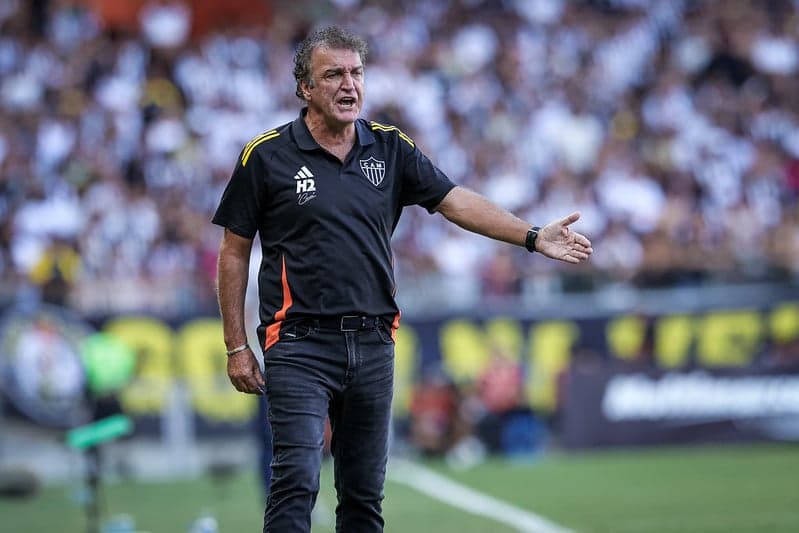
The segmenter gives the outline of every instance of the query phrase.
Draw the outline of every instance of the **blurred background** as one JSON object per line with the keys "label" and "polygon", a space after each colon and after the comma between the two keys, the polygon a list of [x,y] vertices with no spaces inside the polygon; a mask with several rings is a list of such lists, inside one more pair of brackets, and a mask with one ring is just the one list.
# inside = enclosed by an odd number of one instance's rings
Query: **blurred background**
{"label": "blurred background", "polygon": [[[297,0],[1,0],[0,10],[0,493],[35,493],[39,486],[81,486],[93,457],[64,439],[70,429],[121,413],[134,423],[124,437],[102,444],[101,473],[116,482],[228,479],[245,470],[257,478],[262,428],[256,401],[229,386],[213,286],[220,229],[209,222],[243,145],[258,134],[298,116],[291,61],[296,44],[317,25],[339,23],[368,40],[365,118],[399,126],[451,178],[539,225],[579,209],[577,230],[591,237],[595,252],[589,264],[569,267],[465,232],[418,208],[406,209],[394,236],[398,298],[404,316],[397,341],[394,455],[432,461],[448,472],[468,472],[497,459],[544,465],[553,456],[567,467],[590,450],[693,443],[778,442],[745,449],[774,454],[775,476],[789,475],[779,487],[752,485],[772,495],[775,513],[747,512],[747,528],[799,527],[799,374],[799,3],[795,0],[445,0],[439,1]],[[567,509],[547,511],[579,530],[622,531],[620,513],[583,522]],[[82,498],[45,491],[53,510],[65,499],[78,517]],[[11,531],[57,530],[20,521]],[[25,512],[9,503],[0,513],[7,521]],[[85,530],[78,518],[62,531]],[[260,503],[247,510],[258,524]],[[689,520],[687,530],[712,531]],[[477,486],[494,489],[481,473]]]}

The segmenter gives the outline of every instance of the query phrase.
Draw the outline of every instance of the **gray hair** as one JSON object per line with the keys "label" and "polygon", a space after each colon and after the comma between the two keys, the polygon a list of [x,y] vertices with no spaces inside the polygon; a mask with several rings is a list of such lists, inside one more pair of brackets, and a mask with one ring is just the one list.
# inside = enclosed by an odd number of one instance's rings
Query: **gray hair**
{"label": "gray hair", "polygon": [[294,75],[296,82],[295,95],[304,100],[300,82],[305,81],[309,86],[313,86],[311,75],[311,56],[314,49],[320,46],[326,47],[331,49],[350,50],[358,53],[362,63],[365,63],[368,51],[367,43],[360,37],[338,26],[329,26],[313,32],[300,43],[294,55]]}

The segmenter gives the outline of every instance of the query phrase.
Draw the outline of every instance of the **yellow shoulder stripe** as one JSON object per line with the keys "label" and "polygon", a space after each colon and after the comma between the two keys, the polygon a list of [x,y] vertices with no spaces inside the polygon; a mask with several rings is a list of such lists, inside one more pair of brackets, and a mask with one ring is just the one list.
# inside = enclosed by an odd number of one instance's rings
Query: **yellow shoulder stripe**
{"label": "yellow shoulder stripe", "polygon": [[415,147],[414,142],[405,134],[395,126],[391,126],[385,125],[372,121],[371,124],[371,129],[376,130],[388,132],[395,131],[398,133],[399,137],[408,143],[411,147]]}
{"label": "yellow shoulder stripe", "polygon": [[245,152],[255,143],[264,137],[270,135],[277,133],[277,131],[273,129],[273,130],[268,131],[260,134],[252,139],[248,142],[244,149],[244,153]]}
{"label": "yellow shoulder stripe", "polygon": [[280,135],[276,130],[271,130],[258,136],[251,140],[245,147],[243,151],[242,160],[242,166],[246,166],[246,164],[251,154],[255,147],[263,142],[276,138]]}

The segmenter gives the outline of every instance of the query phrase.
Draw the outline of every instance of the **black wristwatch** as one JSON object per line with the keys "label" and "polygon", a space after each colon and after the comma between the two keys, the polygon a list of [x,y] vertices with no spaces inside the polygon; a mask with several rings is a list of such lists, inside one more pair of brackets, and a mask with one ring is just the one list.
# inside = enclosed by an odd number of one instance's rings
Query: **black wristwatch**
{"label": "black wristwatch", "polygon": [[528,230],[526,237],[525,244],[525,248],[531,253],[537,252],[536,245],[536,240],[542,227],[534,226]]}

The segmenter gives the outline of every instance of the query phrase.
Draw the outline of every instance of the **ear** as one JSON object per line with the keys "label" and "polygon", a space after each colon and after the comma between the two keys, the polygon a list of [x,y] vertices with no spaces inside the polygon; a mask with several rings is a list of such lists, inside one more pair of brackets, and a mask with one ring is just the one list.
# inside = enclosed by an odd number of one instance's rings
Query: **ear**
{"label": "ear", "polygon": [[309,85],[306,81],[302,80],[300,83],[300,88],[304,98],[306,101],[310,100],[311,96],[310,86]]}

